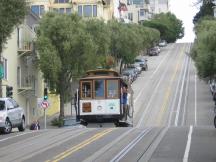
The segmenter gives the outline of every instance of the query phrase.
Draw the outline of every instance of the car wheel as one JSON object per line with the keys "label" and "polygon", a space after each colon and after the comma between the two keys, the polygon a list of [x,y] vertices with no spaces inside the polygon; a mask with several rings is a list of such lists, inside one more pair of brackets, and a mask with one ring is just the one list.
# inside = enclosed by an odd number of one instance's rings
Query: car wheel
{"label": "car wheel", "polygon": [[12,125],[9,119],[6,119],[5,123],[5,127],[4,127],[3,131],[5,134],[9,134],[12,130]]}
{"label": "car wheel", "polygon": [[26,119],[22,118],[21,124],[18,128],[19,131],[24,131],[25,129],[25,120]]}
{"label": "car wheel", "polygon": [[214,125],[216,129],[216,115],[214,118]]}

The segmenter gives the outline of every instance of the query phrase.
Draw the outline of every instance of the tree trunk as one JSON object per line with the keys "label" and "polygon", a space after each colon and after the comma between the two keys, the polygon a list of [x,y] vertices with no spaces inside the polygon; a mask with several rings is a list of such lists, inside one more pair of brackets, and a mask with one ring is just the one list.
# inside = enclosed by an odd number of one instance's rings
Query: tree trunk
{"label": "tree trunk", "polygon": [[122,70],[123,62],[124,61],[120,60],[120,74],[122,74]]}
{"label": "tree trunk", "polygon": [[65,88],[64,79],[61,79],[65,77],[61,77],[60,86],[61,87],[60,90],[60,114],[59,118],[62,119],[64,118],[64,108],[65,94]]}
{"label": "tree trunk", "polygon": [[64,118],[64,94],[60,93],[60,113],[59,118],[62,119]]}

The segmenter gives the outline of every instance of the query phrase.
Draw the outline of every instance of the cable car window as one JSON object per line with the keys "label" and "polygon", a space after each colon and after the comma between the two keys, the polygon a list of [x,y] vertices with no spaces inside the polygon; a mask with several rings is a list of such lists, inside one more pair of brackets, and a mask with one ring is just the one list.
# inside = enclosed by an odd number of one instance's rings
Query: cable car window
{"label": "cable car window", "polygon": [[93,96],[91,95],[92,89],[91,82],[89,81],[84,82],[80,83],[82,84],[82,90],[81,97],[84,98],[90,98]]}
{"label": "cable car window", "polygon": [[107,97],[110,98],[118,98],[118,88],[119,90],[118,84],[118,80],[107,80]]}
{"label": "cable car window", "polygon": [[104,97],[105,96],[104,93],[105,95],[104,90],[105,92],[104,85],[104,80],[95,80],[94,84],[95,82],[95,87],[94,85],[95,89],[94,93],[95,91],[95,97]]}

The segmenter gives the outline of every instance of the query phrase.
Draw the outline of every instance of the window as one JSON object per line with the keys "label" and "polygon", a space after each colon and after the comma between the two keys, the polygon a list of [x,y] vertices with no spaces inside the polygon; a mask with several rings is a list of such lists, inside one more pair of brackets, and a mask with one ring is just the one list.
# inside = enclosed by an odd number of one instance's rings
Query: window
{"label": "window", "polygon": [[79,16],[90,17],[97,17],[97,5],[82,5],[84,6],[80,5],[78,7],[78,14]]}
{"label": "window", "polygon": [[97,17],[97,5],[93,5],[93,17]]}
{"label": "window", "polygon": [[69,3],[69,0],[55,0],[54,4],[55,3]]}
{"label": "window", "polygon": [[0,101],[0,111],[5,110],[5,101]]}
{"label": "window", "polygon": [[4,75],[3,79],[7,80],[8,78],[7,67],[8,69],[8,63],[7,59],[3,58],[3,71]]}
{"label": "window", "polygon": [[90,5],[84,5],[83,8],[83,16],[86,17],[91,17],[92,15],[92,6]]}
{"label": "window", "polygon": [[19,88],[21,85],[21,69],[18,65],[17,70],[17,84]]}
{"label": "window", "polygon": [[133,4],[133,0],[127,0],[127,5],[132,5]]}
{"label": "window", "polygon": [[78,15],[81,16],[82,16],[82,6],[80,4],[78,7]]}
{"label": "window", "polygon": [[81,98],[92,98],[92,83],[89,81],[83,81],[81,84]]}
{"label": "window", "polygon": [[66,8],[66,14],[71,14],[72,12],[71,13],[71,8]]}
{"label": "window", "polygon": [[64,8],[60,8],[59,11],[59,13],[63,14],[64,12]]}
{"label": "window", "polygon": [[35,14],[39,16],[43,14],[44,12],[44,5],[32,5],[31,7],[31,11]]}
{"label": "window", "polygon": [[107,98],[118,98],[118,91],[119,87],[118,89],[119,83],[118,85],[118,80],[107,80]]}
{"label": "window", "polygon": [[133,13],[128,13],[128,19],[132,21],[133,21]]}
{"label": "window", "polygon": [[7,100],[6,102],[7,106],[7,108],[9,108],[13,109],[14,107],[13,103],[11,101]]}
{"label": "window", "polygon": [[14,108],[20,107],[19,106],[15,100],[13,99],[9,99],[9,100],[13,105]]}
{"label": "window", "polygon": [[144,16],[145,14],[145,10],[144,9],[140,9],[140,16]]}
{"label": "window", "polygon": [[104,93],[105,89],[104,86],[105,88],[104,84],[104,80],[95,80],[94,83],[94,95],[96,98],[99,97],[104,97],[105,94]]}

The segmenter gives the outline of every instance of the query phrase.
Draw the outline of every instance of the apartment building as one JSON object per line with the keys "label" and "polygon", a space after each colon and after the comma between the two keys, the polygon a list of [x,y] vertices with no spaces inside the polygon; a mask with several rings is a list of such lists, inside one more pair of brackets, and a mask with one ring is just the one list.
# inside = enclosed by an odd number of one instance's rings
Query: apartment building
{"label": "apartment building", "polygon": [[[2,81],[3,83],[3,97],[6,97],[6,85],[13,87],[13,97],[18,103],[18,104],[24,108],[26,116],[26,124],[30,124],[32,121],[37,119],[43,116],[44,111],[39,104],[39,102],[43,96],[44,83],[42,75],[37,65],[37,58],[38,58],[34,43],[36,38],[35,30],[38,25],[39,21],[39,17],[31,12],[26,16],[26,17],[23,23],[17,27],[15,27],[13,32],[7,42],[3,50],[2,57],[3,61],[4,77]],[[47,114],[51,115],[59,111],[59,97],[54,95],[50,95],[49,100],[51,104],[51,108],[49,109]]]}
{"label": "apartment building", "polygon": [[147,0],[123,0],[121,1],[127,4],[127,13],[126,11],[127,19],[129,19],[131,22],[136,23],[140,23],[145,20],[148,20],[150,17],[150,12],[149,14],[150,8],[149,1]]}
{"label": "apartment building", "polygon": [[150,11],[154,16],[154,14],[158,14],[164,12],[162,13],[167,13],[169,10],[169,0],[149,0],[150,4]]}
{"label": "apartment building", "polygon": [[27,0],[31,9],[31,11],[40,17],[42,16],[44,12],[49,11],[55,11],[60,13],[64,13],[68,14],[76,12],[79,15],[85,18],[96,18],[103,19],[107,21],[115,17],[117,18],[118,16],[117,8],[118,6],[118,1],[110,0],[87,0],[89,1],[83,0]]}

